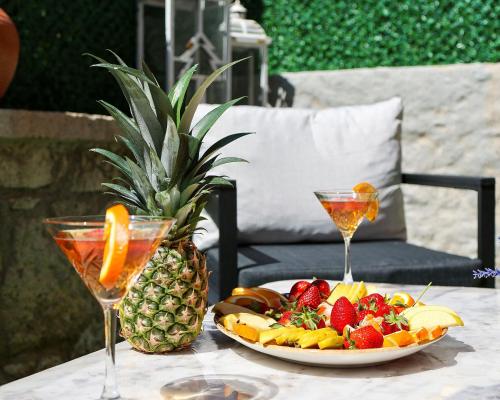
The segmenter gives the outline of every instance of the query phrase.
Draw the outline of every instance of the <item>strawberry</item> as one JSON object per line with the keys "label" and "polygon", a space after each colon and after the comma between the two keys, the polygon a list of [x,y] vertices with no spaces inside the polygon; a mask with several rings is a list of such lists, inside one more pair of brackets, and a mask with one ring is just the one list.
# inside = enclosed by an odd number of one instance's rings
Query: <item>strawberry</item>
{"label": "strawberry", "polygon": [[296,309],[301,311],[305,306],[310,308],[315,309],[319,306],[322,301],[320,292],[317,286],[310,285],[302,294],[298,299]]}
{"label": "strawberry", "polygon": [[317,279],[312,282],[312,285],[317,286],[320,291],[322,297],[325,298],[329,296],[330,294],[330,286],[328,282],[322,279]]}
{"label": "strawberry", "polygon": [[312,330],[323,328],[326,326],[324,319],[314,311],[310,310],[308,307],[304,307],[302,312],[287,311],[283,313],[278,323],[285,326],[294,326],[301,327],[305,329]]}
{"label": "strawberry", "polygon": [[374,326],[369,325],[361,328],[359,328],[349,333],[348,333],[344,341],[344,347],[348,349],[361,349],[378,348],[382,347],[384,340],[384,336],[373,327]]}
{"label": "strawberry", "polygon": [[367,315],[371,315],[375,316],[375,311],[369,309],[365,309],[358,312],[357,315],[356,323],[359,324],[366,316]]}
{"label": "strawberry", "polygon": [[289,301],[293,302],[297,300],[307,288],[311,285],[309,282],[305,281],[297,281],[292,287],[289,294]]}
{"label": "strawberry", "polygon": [[280,319],[279,318],[278,323],[284,326],[290,325],[291,321],[291,316],[292,318],[293,312],[291,311],[284,311]]}
{"label": "strawberry", "polygon": [[335,303],[332,309],[330,317],[330,323],[332,327],[340,334],[342,334],[343,330],[346,325],[355,325],[357,317],[355,308],[351,303],[346,297],[342,296]]}
{"label": "strawberry", "polygon": [[374,310],[376,306],[377,308],[382,305],[385,304],[385,298],[381,295],[378,293],[374,293],[360,299],[359,302],[359,307],[361,307],[364,309],[370,309]]}
{"label": "strawberry", "polygon": [[409,330],[408,321],[403,316],[399,315],[392,310],[384,316],[384,320],[381,325],[383,330],[384,335],[385,335],[402,330]]}
{"label": "strawberry", "polygon": [[384,304],[379,305],[378,308],[375,313],[375,316],[378,317],[380,316],[383,317],[388,314],[392,312],[394,312],[393,307],[384,303]]}

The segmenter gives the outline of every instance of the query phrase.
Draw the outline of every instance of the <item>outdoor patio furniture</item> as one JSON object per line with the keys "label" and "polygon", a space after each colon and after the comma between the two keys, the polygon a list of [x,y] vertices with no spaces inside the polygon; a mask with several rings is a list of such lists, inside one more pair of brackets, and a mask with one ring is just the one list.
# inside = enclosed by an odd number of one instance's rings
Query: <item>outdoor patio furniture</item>
{"label": "outdoor patio furniture", "polygon": [[[147,355],[133,350],[126,341],[117,345],[117,368],[122,397],[127,398],[154,400],[175,397],[167,397],[165,386],[172,383],[189,383],[192,390],[201,389],[195,383],[199,378],[208,379],[213,378],[220,383],[230,385],[239,380],[240,384],[250,383],[253,394],[266,394],[261,398],[284,399],[319,399],[328,394],[340,399],[357,398],[387,399],[402,398],[409,400],[420,400],[425,398],[480,399],[493,398],[498,393],[500,358],[492,356],[500,351],[500,345],[495,336],[500,328],[500,320],[491,317],[485,304],[497,304],[500,300],[500,292],[494,289],[446,287],[432,287],[425,295],[425,303],[447,305],[460,304],[459,312],[466,324],[465,328],[455,327],[439,342],[412,356],[380,366],[357,369],[338,369],[310,367],[279,360],[244,347],[220,333],[214,325],[212,312],[206,315],[203,332],[189,349],[165,355]],[[98,398],[102,386],[103,372],[103,355],[102,350],[0,387],[0,398],[6,400],[49,399],[54,400],[67,399],[78,400]],[[421,291],[423,287],[394,285],[379,285],[390,293],[403,290],[415,294]],[[287,291],[293,282],[274,282],[266,286],[279,291]],[[487,329],[474,329],[473,325],[487,320],[491,323]],[[476,371],[480,364],[482,373]],[[187,397],[185,389],[182,394]]]}
{"label": "outdoor patio furniture", "polygon": [[[207,264],[212,272],[210,284],[210,299],[212,303],[230,294],[231,289],[237,285],[251,287],[275,280],[318,277],[330,279],[341,279],[344,266],[344,245],[321,206],[312,193],[312,189],[327,189],[337,186],[335,179],[347,181],[346,175],[350,175],[350,182],[370,181],[381,190],[381,216],[375,224],[363,224],[355,235],[351,251],[354,280],[414,284],[426,284],[431,281],[438,285],[479,286],[493,286],[493,280],[473,280],[473,269],[494,266],[495,258],[494,238],[495,178],[401,173],[400,147],[401,103],[397,98],[373,105],[325,110],[320,116],[311,110],[267,110],[256,107],[235,107],[222,117],[214,131],[239,130],[255,129],[260,141],[255,145],[248,136],[236,147],[228,146],[231,153],[249,159],[250,163],[244,173],[233,167],[224,168],[220,172],[236,179],[234,188],[224,187],[208,208],[214,224],[203,225],[208,229],[200,246],[207,248]],[[477,258],[471,258],[434,250],[407,243],[402,199],[401,184],[429,186],[477,191]],[[301,134],[312,126],[312,133],[304,132],[315,141],[314,149],[301,149],[311,161],[297,160],[301,165],[301,175],[291,185],[280,181],[290,179],[283,170],[295,162],[280,158],[273,167],[261,161],[274,152],[288,152],[292,155],[279,157],[300,157],[299,150],[293,147],[307,146],[306,142],[294,142]],[[330,185],[328,177],[318,178],[314,185],[309,182],[325,169],[325,165],[331,170],[342,169]],[[353,138],[358,131],[370,133],[361,141]],[[257,192],[270,178],[273,184],[265,189],[270,193]],[[457,218],[466,218],[474,224],[474,215],[463,215],[457,210]],[[325,154],[324,164],[314,164],[314,158],[322,156],[322,150]],[[329,132],[341,137],[332,145]],[[266,135],[271,135],[269,146],[275,150],[266,149]],[[343,170],[343,157],[347,157],[349,168]],[[304,190],[309,197],[293,198]],[[329,151],[336,160],[329,160]],[[365,150],[363,140],[368,142]],[[343,135],[346,130],[351,136]]]}

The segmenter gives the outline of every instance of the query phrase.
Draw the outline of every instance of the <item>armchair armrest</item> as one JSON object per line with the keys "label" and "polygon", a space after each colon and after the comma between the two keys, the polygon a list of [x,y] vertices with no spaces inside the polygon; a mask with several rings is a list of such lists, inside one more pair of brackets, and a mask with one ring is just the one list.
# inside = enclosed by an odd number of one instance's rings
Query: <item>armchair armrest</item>
{"label": "armchair armrest", "polygon": [[219,241],[218,245],[219,259],[219,272],[217,277],[219,290],[218,296],[219,300],[230,296],[233,288],[237,286],[238,282],[237,255],[238,240],[237,235],[237,202],[236,181],[230,180],[234,187],[224,186],[219,187],[213,192],[217,197],[217,201],[213,208],[213,213],[210,213],[214,219],[219,229]]}
{"label": "armchair armrest", "polygon": [[[478,177],[460,176],[438,175],[422,174],[402,173],[402,183],[469,190],[473,190],[477,192],[478,215],[477,228],[478,226],[477,240],[478,258],[481,260],[484,267],[494,267],[495,263],[495,178],[489,177]],[[491,287],[493,282],[481,282]]]}

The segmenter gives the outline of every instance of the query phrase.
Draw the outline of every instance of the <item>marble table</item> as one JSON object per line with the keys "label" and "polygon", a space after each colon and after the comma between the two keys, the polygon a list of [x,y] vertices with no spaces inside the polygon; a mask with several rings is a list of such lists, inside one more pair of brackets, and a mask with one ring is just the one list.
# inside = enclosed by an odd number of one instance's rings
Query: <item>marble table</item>
{"label": "marble table", "polygon": [[[193,390],[201,389],[204,382],[227,384],[255,397],[242,396],[238,398],[280,399],[402,399],[406,400],[469,399],[496,399],[500,398],[500,295],[500,290],[490,289],[447,287],[432,287],[425,296],[425,303],[446,305],[454,309],[463,317],[465,327],[452,329],[447,337],[422,352],[381,366],[356,369],[336,369],[305,366],[286,362],[252,351],[226,337],[214,328],[212,313],[207,315],[202,334],[190,349],[178,353],[163,355],[145,355],[132,350],[126,342],[117,346],[118,377],[122,396],[128,399],[222,398],[216,395],[212,397],[170,397],[172,387],[188,387]],[[0,400],[83,399],[98,399],[103,381],[104,354],[102,350],[0,387]],[[290,286],[290,282],[282,281],[266,285],[278,290],[287,291]],[[404,290],[417,295],[422,288],[418,286],[404,286]],[[380,285],[390,293],[394,291],[394,285]]]}

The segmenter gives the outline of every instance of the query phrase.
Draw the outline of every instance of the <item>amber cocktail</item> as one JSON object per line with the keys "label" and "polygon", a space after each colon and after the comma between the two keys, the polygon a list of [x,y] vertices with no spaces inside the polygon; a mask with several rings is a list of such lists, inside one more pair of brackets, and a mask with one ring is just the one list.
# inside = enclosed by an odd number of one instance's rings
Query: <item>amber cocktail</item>
{"label": "amber cocktail", "polygon": [[114,350],[116,329],[116,313],[115,306],[119,303],[135,280],[140,274],[148,261],[153,255],[161,241],[166,237],[175,220],[170,218],[135,216],[129,216],[125,208],[121,206],[114,206],[121,212],[126,223],[116,224],[109,219],[108,213],[104,216],[71,217],[46,219],[44,223],[59,247],[71,263],[85,284],[103,308],[105,320],[106,358],[106,372],[104,388],[101,395],[101,399],[121,399],[117,388],[114,365],[115,361],[115,354]]}
{"label": "amber cocktail", "polygon": [[375,219],[378,212],[378,195],[375,190],[365,193],[352,190],[335,190],[331,191],[319,191],[314,193],[341,233],[345,243],[345,266],[343,283],[353,283],[353,278],[351,270],[350,251],[350,243],[354,234],[364,217],[372,221]]}

